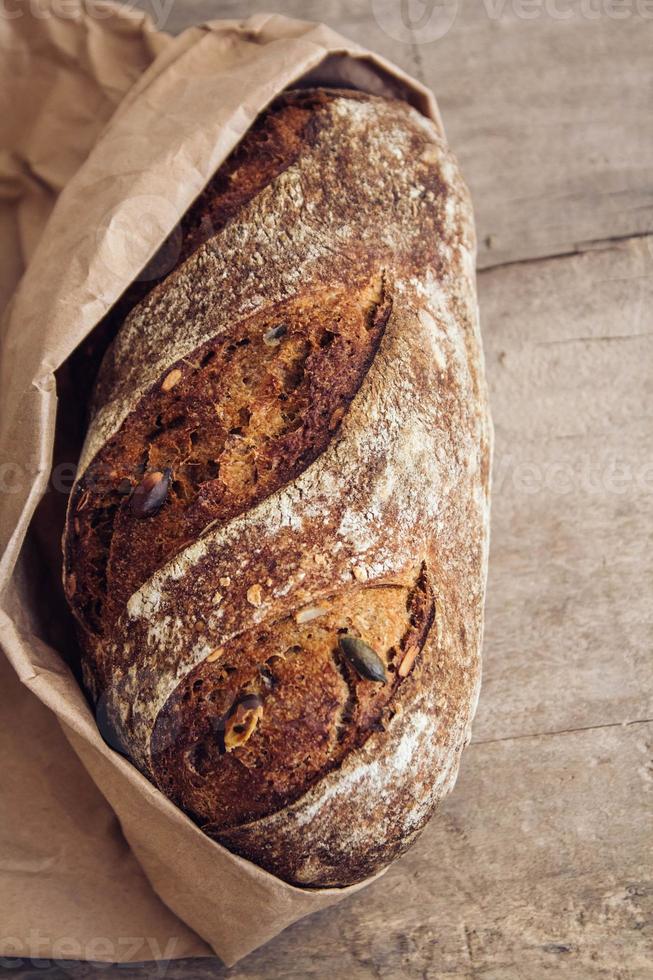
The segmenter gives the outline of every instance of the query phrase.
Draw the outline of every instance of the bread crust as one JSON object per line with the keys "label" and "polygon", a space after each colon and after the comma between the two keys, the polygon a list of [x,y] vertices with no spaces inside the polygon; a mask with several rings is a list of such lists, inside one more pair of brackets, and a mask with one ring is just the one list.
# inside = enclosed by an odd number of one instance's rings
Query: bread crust
{"label": "bread crust", "polygon": [[[474,282],[475,244],[471,202],[455,161],[434,126],[407,105],[358,93],[330,91],[286,97],[313,100],[314,121],[294,159],[128,315],[102,374],[99,403],[82,454],[77,484],[95,457],[176,365],[241,320],[304,295],[317,306],[338,289],[382,281],[392,305],[375,357],[331,441],[302,473],[248,509],[181,548],[131,596],[108,633],[84,633],[87,681],[109,725],[136,765],[160,786],[151,750],[159,718],[178,688],[215,651],[264,625],[269,629],[304,607],[374,585],[409,585],[423,568],[434,597],[435,617],[415,662],[361,742],[284,807],[230,828],[205,819],[204,830],[225,845],[289,881],[306,886],[343,886],[373,874],[409,846],[455,781],[461,750],[468,740],[480,684],[480,651],[488,543],[491,436]],[[71,601],[73,567],[68,562],[65,579]],[[72,509],[67,534],[74,535]]]}

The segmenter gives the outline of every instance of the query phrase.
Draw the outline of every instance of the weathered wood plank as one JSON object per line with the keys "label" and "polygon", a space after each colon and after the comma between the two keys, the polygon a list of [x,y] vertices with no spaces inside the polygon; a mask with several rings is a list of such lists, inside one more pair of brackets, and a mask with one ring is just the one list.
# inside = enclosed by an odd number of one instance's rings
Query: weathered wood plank
{"label": "weathered wood plank", "polygon": [[480,275],[479,291],[496,434],[491,551],[483,690],[474,736],[480,740],[653,717],[651,698],[651,656],[653,573],[653,400],[651,387],[653,359],[653,239],[638,239],[579,256],[510,266]]}
{"label": "weathered wood plank", "polygon": [[420,46],[424,80],[437,92],[452,146],[459,155],[474,196],[480,237],[479,263],[481,267],[506,261],[567,252],[594,240],[653,231],[653,189],[649,167],[653,152],[653,127],[646,126],[653,78],[653,60],[650,56],[653,21],[639,16],[633,3],[622,21],[611,17],[611,0],[597,0],[591,6],[600,16],[587,16],[588,0],[558,3],[572,15],[564,19],[549,15],[553,3],[535,0],[533,20],[516,14],[523,6],[516,0],[497,5],[504,10],[498,19],[488,17],[489,1],[463,0],[455,26],[439,44]]}

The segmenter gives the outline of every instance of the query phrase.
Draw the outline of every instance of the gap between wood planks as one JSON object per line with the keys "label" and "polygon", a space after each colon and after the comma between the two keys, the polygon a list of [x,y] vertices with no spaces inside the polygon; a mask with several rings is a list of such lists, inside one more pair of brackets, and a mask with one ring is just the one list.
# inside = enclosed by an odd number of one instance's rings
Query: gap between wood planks
{"label": "gap between wood planks", "polygon": [[583,726],[560,730],[548,731],[510,735],[487,739],[472,740],[470,744],[470,748],[476,745],[485,745],[514,740],[571,734],[581,732],[615,728],[626,728],[635,725],[644,725],[653,723],[653,718],[646,718],[642,719],[634,719],[629,721]]}
{"label": "gap between wood planks", "polygon": [[514,259],[483,266],[477,270],[477,275],[492,272],[498,269],[559,259],[563,259],[589,253],[607,250],[620,243],[638,239],[653,237],[653,228],[649,231],[639,232],[617,236],[610,236],[600,239],[593,239],[577,243],[571,249],[561,252]]}

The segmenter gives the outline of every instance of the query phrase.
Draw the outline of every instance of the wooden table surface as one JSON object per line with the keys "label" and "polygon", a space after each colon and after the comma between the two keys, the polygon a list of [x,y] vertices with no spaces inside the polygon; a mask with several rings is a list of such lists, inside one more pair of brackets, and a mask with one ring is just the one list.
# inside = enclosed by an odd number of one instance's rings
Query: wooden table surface
{"label": "wooden table surface", "polygon": [[[366,891],[290,929],[228,971],[215,960],[97,969],[97,976],[258,979],[262,978],[481,978],[491,980],[546,980],[550,977],[653,979],[651,847],[653,709],[651,705],[653,571],[653,234],[653,26],[653,3],[639,0],[449,0],[439,5],[415,0],[402,6],[415,27],[407,29],[398,0],[281,0],[275,3],[175,0],[174,5],[150,0],[149,8],[171,32],[206,18],[241,17],[265,8],[327,24],[384,54],[433,88],[474,198],[479,232],[479,299],[496,434],[492,538],[482,694],[471,745],[464,757],[458,785],[412,851]],[[96,975],[88,963],[48,970],[47,977]]]}

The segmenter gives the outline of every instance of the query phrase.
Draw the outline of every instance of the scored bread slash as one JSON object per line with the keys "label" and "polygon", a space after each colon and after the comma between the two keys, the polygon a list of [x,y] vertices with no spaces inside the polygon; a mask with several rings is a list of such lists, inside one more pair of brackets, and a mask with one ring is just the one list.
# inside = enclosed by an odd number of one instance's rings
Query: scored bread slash
{"label": "scored bread slash", "polygon": [[182,373],[180,369],[176,368],[169,372],[162,382],[161,386],[162,390],[166,392],[171,390],[182,378]]}
{"label": "scored bread slash", "polygon": [[166,500],[169,488],[171,476],[171,469],[167,468],[162,471],[156,471],[147,473],[139,485],[135,489],[131,498],[131,511],[137,518],[145,518],[153,516],[159,512]]}
{"label": "scored bread slash", "polygon": [[339,638],[339,646],[345,658],[354,668],[362,678],[376,682],[387,683],[387,675],[384,663],[375,651],[360,638],[348,635],[344,635]]}

